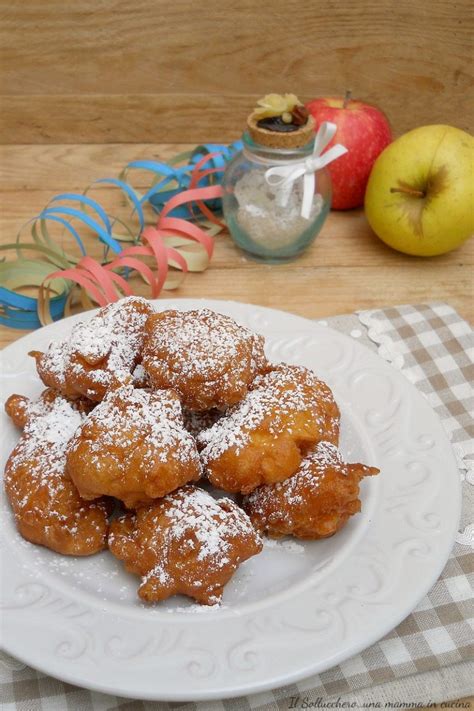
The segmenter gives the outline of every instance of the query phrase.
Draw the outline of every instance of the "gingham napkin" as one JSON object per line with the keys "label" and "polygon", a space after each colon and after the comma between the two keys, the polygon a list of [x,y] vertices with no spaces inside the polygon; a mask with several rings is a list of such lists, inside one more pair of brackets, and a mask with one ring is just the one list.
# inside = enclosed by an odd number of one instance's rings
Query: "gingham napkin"
{"label": "gingham napkin", "polygon": [[454,446],[463,483],[463,508],[460,531],[453,551],[441,576],[428,595],[400,625],[378,643],[340,665],[296,684],[269,692],[227,701],[182,704],[134,701],[84,690],[40,674],[6,655],[0,656],[0,695],[3,711],[79,711],[136,711],[140,710],[167,711],[242,711],[250,709],[269,711],[307,707],[338,697],[340,706],[347,699],[362,703],[390,701],[408,704],[418,700],[425,704],[467,695],[474,690],[469,662],[473,659],[471,586],[474,569],[474,527],[472,523],[474,471],[474,428],[472,416],[474,408],[474,335],[469,325],[447,304],[401,306],[334,318],[319,322],[347,333],[374,349],[378,347],[380,355],[403,372],[427,398],[442,420]]}

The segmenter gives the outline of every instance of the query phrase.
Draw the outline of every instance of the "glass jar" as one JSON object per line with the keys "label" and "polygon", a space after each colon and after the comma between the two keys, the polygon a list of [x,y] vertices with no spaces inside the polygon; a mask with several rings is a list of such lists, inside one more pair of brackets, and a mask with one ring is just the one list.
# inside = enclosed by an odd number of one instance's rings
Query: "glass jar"
{"label": "glass jar", "polygon": [[270,263],[281,263],[289,261],[300,255],[315,239],[325,221],[330,208],[332,194],[330,174],[325,167],[315,172],[315,188],[308,220],[301,215],[304,185],[304,177],[300,176],[292,184],[286,203],[281,194],[282,187],[268,184],[265,173],[271,168],[301,163],[312,155],[314,140],[301,148],[287,149],[271,148],[255,143],[247,132],[243,136],[243,150],[234,156],[226,167],[222,183],[224,191],[222,200],[224,216],[231,235],[236,244],[254,259]]}

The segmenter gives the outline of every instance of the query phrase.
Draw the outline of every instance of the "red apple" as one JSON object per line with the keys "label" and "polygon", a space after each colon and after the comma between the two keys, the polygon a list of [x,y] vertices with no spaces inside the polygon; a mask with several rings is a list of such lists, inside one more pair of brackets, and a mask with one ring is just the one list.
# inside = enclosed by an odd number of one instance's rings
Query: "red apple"
{"label": "red apple", "polygon": [[350,98],[350,91],[345,98],[317,98],[307,103],[306,107],[315,119],[317,129],[322,122],[329,121],[337,125],[337,132],[329,147],[335,143],[341,143],[348,149],[347,153],[329,165],[328,169],[331,175],[333,188],[332,209],[343,210],[358,207],[363,204],[366,186],[373,164],[380,153],[392,140],[390,125],[384,113],[376,107]]}

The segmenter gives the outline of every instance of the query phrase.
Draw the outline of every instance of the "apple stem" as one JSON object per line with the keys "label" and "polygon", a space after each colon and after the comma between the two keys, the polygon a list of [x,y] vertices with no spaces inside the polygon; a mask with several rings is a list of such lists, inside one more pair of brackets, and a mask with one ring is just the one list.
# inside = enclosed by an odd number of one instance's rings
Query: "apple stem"
{"label": "apple stem", "polygon": [[413,188],[407,187],[400,187],[398,188],[390,188],[390,193],[403,193],[408,194],[414,197],[418,197],[423,198],[427,195],[424,191],[417,190]]}
{"label": "apple stem", "polygon": [[346,90],[342,108],[345,109],[350,101],[352,96],[352,91],[350,90]]}

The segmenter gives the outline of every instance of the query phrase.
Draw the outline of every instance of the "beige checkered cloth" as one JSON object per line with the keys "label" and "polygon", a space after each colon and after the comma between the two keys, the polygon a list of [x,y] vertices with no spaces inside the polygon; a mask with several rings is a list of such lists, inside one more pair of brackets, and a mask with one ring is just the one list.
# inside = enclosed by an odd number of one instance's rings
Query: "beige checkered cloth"
{"label": "beige checkered cloth", "polygon": [[[391,308],[331,319],[324,323],[347,333],[373,348],[378,346],[380,355],[402,371],[428,399],[443,421],[455,447],[464,489],[463,513],[458,541],[439,580],[413,613],[381,641],[340,665],[294,685],[248,697],[225,701],[183,704],[134,701],[87,691],[45,676],[6,656],[0,657],[0,697],[3,711],[114,711],[118,709],[125,711],[182,709],[186,711],[240,711],[251,709],[270,711],[289,709],[293,697],[300,697],[299,705],[333,697],[365,699],[379,698],[375,688],[380,689],[380,697],[407,703],[417,699],[416,689],[422,688],[427,696],[420,699],[423,703],[468,695],[474,688],[465,668],[473,656],[471,586],[474,568],[474,557],[471,550],[474,530],[469,518],[473,510],[474,429],[473,425],[474,339],[471,327],[446,303]],[[432,691],[438,684],[438,698]]]}

